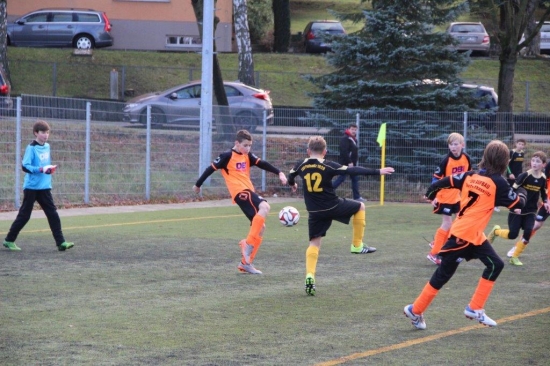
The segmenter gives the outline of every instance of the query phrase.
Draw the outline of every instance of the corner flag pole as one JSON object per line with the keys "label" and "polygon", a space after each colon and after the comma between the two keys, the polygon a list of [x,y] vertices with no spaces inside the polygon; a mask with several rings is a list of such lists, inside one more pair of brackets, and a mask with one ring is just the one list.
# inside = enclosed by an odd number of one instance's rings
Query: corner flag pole
{"label": "corner flag pole", "polygon": [[[386,134],[386,123],[382,123],[378,134],[377,141],[381,148],[381,168],[385,168],[385,156]],[[385,176],[381,174],[380,196],[380,206],[384,205],[385,180]]]}

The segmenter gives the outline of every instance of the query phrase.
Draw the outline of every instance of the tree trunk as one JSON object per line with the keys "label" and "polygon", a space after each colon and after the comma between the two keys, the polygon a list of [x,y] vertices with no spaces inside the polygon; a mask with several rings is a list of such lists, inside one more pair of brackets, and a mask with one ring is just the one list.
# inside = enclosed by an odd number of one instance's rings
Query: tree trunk
{"label": "tree trunk", "polygon": [[248,12],[247,7],[247,0],[233,0],[234,18],[235,35],[238,48],[239,72],[238,75],[239,81],[250,86],[255,87],[254,72],[254,66],[247,15]]}
{"label": "tree trunk", "polygon": [[290,30],[291,26],[290,17],[290,4],[289,0],[272,0],[272,6],[274,18],[274,37],[273,52],[279,52],[286,53],[289,49],[291,34]]}
{"label": "tree trunk", "polygon": [[525,33],[526,40],[530,35],[535,34],[533,39],[531,41],[525,48],[522,53],[523,56],[528,57],[535,57],[540,55],[540,34],[535,17],[535,13],[534,11],[529,14],[529,18],[526,26]]}
{"label": "tree trunk", "polygon": [[10,74],[7,53],[7,0],[0,0],[0,60],[0,64],[3,68],[6,74],[8,84],[11,85],[11,78]]}

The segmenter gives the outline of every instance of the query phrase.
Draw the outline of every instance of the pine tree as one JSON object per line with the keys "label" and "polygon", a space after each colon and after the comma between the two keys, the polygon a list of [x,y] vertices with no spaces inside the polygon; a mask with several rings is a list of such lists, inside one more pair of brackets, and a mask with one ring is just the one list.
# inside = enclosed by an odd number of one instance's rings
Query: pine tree
{"label": "pine tree", "polygon": [[374,109],[397,110],[439,111],[465,111],[476,107],[472,94],[460,88],[462,82],[458,75],[469,65],[469,55],[457,52],[449,48],[454,40],[443,31],[434,31],[436,26],[442,27],[457,18],[459,14],[468,9],[465,2],[460,3],[450,0],[379,0],[374,2],[372,9],[363,9],[362,14],[336,15],[342,19],[362,19],[364,26],[361,30],[343,37],[331,38],[333,53],[327,54],[327,61],[336,69],[332,73],[318,77],[308,77],[321,91],[313,94],[315,107],[331,109]]}

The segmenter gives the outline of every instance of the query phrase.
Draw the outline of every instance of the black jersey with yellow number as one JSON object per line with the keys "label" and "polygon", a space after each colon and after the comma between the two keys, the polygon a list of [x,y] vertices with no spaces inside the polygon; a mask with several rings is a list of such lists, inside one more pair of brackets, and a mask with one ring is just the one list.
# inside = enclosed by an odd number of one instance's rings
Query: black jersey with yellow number
{"label": "black jersey with yellow number", "polygon": [[527,192],[527,197],[525,205],[522,210],[522,213],[532,213],[537,212],[539,199],[540,197],[544,203],[547,199],[546,183],[546,177],[544,173],[541,174],[539,178],[537,178],[533,175],[533,171],[531,169],[521,174],[516,178],[513,188],[523,187]]}
{"label": "black jersey with yellow number", "polygon": [[348,167],[335,162],[323,159],[313,158],[309,158],[297,164],[289,173],[288,182],[289,185],[294,185],[296,176],[300,176],[303,180],[304,190],[304,199],[308,212],[313,212],[329,210],[337,205],[339,200],[332,185],[332,178],[337,175],[380,175],[380,169],[375,169],[360,167]]}

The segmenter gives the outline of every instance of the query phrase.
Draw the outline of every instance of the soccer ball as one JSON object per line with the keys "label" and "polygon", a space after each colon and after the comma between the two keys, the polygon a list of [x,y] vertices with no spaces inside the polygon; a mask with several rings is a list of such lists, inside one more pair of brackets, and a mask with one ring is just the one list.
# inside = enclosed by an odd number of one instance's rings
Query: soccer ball
{"label": "soccer ball", "polygon": [[281,224],[288,227],[293,226],[297,224],[300,218],[300,215],[298,210],[294,207],[290,206],[285,206],[279,213],[279,220]]}

